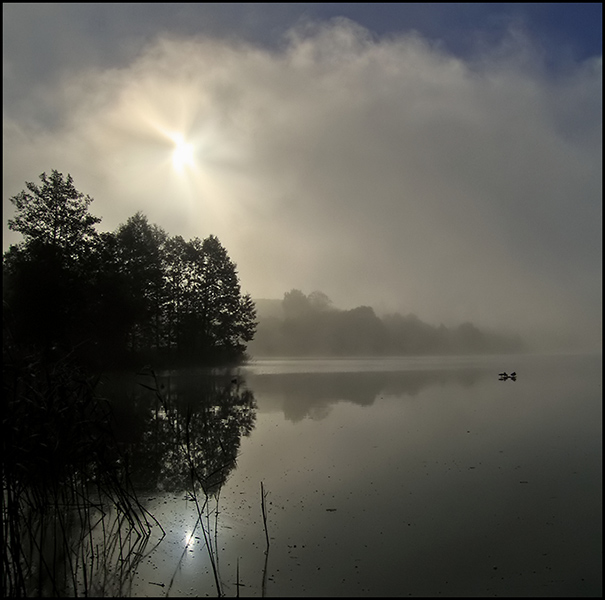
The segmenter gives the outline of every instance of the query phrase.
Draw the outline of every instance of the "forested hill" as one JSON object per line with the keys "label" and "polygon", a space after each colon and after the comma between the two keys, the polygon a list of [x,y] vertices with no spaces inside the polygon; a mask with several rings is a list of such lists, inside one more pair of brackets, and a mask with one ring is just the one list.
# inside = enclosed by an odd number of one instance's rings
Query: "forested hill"
{"label": "forested hill", "polygon": [[334,307],[328,297],[321,292],[313,292],[307,296],[299,290],[294,289],[285,294],[283,300],[267,299],[255,300],[258,322],[258,326],[255,338],[248,346],[248,353],[253,356],[292,356],[425,355],[492,353],[509,353],[525,351],[524,344],[518,336],[510,336],[482,331],[470,323],[464,323],[456,327],[434,326],[424,322],[412,314],[404,316],[396,313],[378,317],[370,306],[360,306],[350,310],[342,310]]}

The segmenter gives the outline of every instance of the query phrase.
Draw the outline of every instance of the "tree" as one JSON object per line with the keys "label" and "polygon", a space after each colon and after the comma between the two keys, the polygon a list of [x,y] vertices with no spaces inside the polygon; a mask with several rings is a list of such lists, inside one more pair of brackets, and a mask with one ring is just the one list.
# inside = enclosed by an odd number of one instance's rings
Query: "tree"
{"label": "tree", "polygon": [[138,212],[118,229],[115,235],[118,269],[128,289],[130,301],[125,305],[126,312],[131,316],[130,351],[134,356],[153,351],[188,361],[209,362],[238,359],[243,356],[247,342],[253,338],[256,328],[255,306],[249,295],[242,296],[235,265],[215,235],[202,240],[195,238],[187,242],[180,236],[170,237],[159,227],[149,224],[145,216]]}
{"label": "tree", "polygon": [[334,349],[336,354],[345,355],[372,355],[384,353],[387,339],[387,334],[384,324],[376,315],[373,309],[368,306],[360,306],[353,309],[339,313],[335,330]]}
{"label": "tree", "polygon": [[258,323],[256,313],[256,306],[249,293],[240,298],[239,309],[235,325],[236,338],[235,339],[236,349],[241,352],[245,351],[246,344],[253,339],[257,329]]}
{"label": "tree", "polygon": [[284,297],[282,303],[284,314],[287,319],[296,319],[309,313],[311,306],[308,298],[300,289],[293,289],[283,295]]}
{"label": "tree", "polygon": [[242,297],[235,264],[231,260],[217,237],[211,235],[202,242],[196,239],[191,242],[192,256],[196,262],[193,269],[189,287],[194,293],[192,312],[189,316],[189,322],[194,332],[193,349],[207,359],[217,358],[230,359],[241,356],[248,342],[253,338],[256,328],[256,316],[254,304],[248,294]]}
{"label": "tree", "polygon": [[164,287],[164,265],[162,259],[163,249],[168,235],[158,226],[149,224],[147,217],[139,211],[118,228],[116,234],[119,271],[127,280],[132,303],[130,309],[134,320],[131,335],[131,351],[161,347],[162,338],[162,320],[165,301]]}
{"label": "tree", "polygon": [[318,311],[327,311],[332,309],[332,302],[330,298],[324,293],[318,290],[315,290],[309,294],[308,299],[309,304],[313,310]]}
{"label": "tree", "polygon": [[25,182],[29,192],[24,190],[10,199],[17,211],[16,217],[8,221],[9,229],[20,232],[24,237],[26,247],[43,246],[47,249],[60,250],[65,258],[79,258],[82,251],[89,249],[98,234],[93,226],[102,220],[87,211],[93,199],[77,190],[69,173],[66,178],[61,173],[53,169],[49,178],[44,171],[39,177],[43,185],[39,187],[31,182]]}
{"label": "tree", "polygon": [[103,232],[99,236],[93,256],[94,260],[89,273],[90,283],[87,301],[94,340],[91,357],[97,364],[112,364],[123,365],[128,359],[128,349],[133,327],[137,317],[131,283],[122,266],[116,233]]}
{"label": "tree", "polygon": [[25,240],[4,254],[4,300],[15,322],[16,333],[22,341],[32,344],[47,352],[52,348],[62,347],[70,349],[88,339],[87,323],[88,319],[86,300],[89,294],[89,270],[98,234],[93,226],[101,220],[87,212],[92,199],[75,189],[71,175],[64,176],[54,169],[49,177],[44,173],[40,174],[41,187],[26,181],[26,189],[10,199],[16,209],[16,216],[8,221],[9,228],[22,234]]}
{"label": "tree", "polygon": [[189,283],[192,275],[189,258],[192,250],[189,243],[180,236],[168,237],[164,246],[164,274],[166,293],[166,346],[169,352],[174,348],[178,349],[181,344],[181,336],[183,332],[183,318],[186,313],[189,302]]}

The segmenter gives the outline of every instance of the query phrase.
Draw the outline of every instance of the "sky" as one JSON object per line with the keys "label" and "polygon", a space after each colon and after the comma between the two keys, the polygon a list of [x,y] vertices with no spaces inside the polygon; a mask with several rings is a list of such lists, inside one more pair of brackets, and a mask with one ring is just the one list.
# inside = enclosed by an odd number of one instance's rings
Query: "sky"
{"label": "sky", "polygon": [[76,188],[94,198],[89,211],[102,218],[99,231],[113,231],[139,210],[173,236],[219,238],[237,267],[243,291],[255,298],[280,298],[292,288],[324,291],[340,309],[369,304],[378,312],[412,313],[430,324],[452,326],[469,321],[481,328],[517,333],[533,343],[558,349],[601,349],[602,335],[602,4],[585,3],[338,3],[4,4],[3,12],[3,250],[22,239],[6,225],[14,213],[10,198],[51,169],[72,174]]}

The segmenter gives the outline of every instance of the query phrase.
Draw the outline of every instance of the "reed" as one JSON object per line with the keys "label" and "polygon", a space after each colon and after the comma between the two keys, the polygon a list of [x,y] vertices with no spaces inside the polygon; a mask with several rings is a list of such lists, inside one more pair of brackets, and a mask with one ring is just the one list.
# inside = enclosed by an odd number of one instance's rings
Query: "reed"
{"label": "reed", "polygon": [[3,595],[9,597],[36,595],[50,596],[123,594],[136,565],[141,559],[153,525],[160,525],[140,504],[130,483],[126,458],[111,435],[109,403],[94,393],[99,378],[89,376],[66,357],[53,363],[34,357],[17,360],[8,359],[5,352],[3,364],[2,477],[3,492],[1,497],[2,531]]}
{"label": "reed", "polygon": [[266,540],[265,558],[262,576],[261,589],[261,596],[265,598],[266,590],[268,567],[268,562],[270,546],[267,524],[267,514],[265,501],[268,494],[264,490],[263,481],[260,482],[261,492],[261,509]]}
{"label": "reed", "polygon": [[[208,556],[214,580],[215,592],[219,598],[225,595],[226,585],[222,582],[219,565],[218,524],[220,489],[227,475],[236,463],[237,446],[233,437],[234,426],[239,429],[238,418],[242,418],[238,410],[229,409],[230,403],[239,398],[235,405],[236,409],[245,404],[248,399],[244,392],[233,386],[232,377],[227,385],[221,377],[211,376],[198,382],[200,393],[198,402],[185,402],[171,399],[166,387],[162,386],[153,369],[146,369],[138,374],[149,377],[148,383],[139,383],[143,388],[153,393],[157,406],[162,408],[162,426],[169,428],[175,464],[186,465],[186,494],[194,503],[197,515],[193,531],[200,530]],[[239,556],[236,567],[235,593],[238,597],[244,584],[240,581]],[[176,575],[180,572],[178,564],[167,588],[167,593],[171,591]],[[263,577],[263,596],[266,583],[266,559]],[[181,555],[180,563],[188,551],[186,546]],[[266,509],[263,503],[264,520],[266,530]]]}
{"label": "reed", "polygon": [[[221,487],[216,488],[215,480],[222,470],[231,465],[225,464],[206,475],[198,464],[200,458],[196,450],[193,433],[194,423],[194,415],[191,405],[186,406],[184,418],[179,418],[177,407],[167,399],[162,391],[156,373],[152,368],[147,373],[143,371],[139,375],[149,375],[153,381],[152,385],[140,383],[141,386],[153,392],[167,417],[166,421],[172,429],[172,433],[179,456],[179,460],[187,465],[189,478],[188,496],[195,504],[197,516],[193,531],[200,527],[208,554],[213,574],[217,596],[222,598],[223,594],[218,565],[218,541],[216,537],[212,540],[210,520],[210,501],[213,495],[217,498]],[[171,590],[176,572],[168,586],[168,593]],[[218,498],[215,509],[215,517],[218,517]],[[186,546],[181,555],[179,565],[187,550]],[[215,535],[218,530],[218,525],[215,520]],[[202,412],[202,418],[206,417]]]}
{"label": "reed", "polygon": [[262,480],[260,483],[261,491],[261,509],[266,540],[267,550],[269,549],[270,543],[267,526],[267,517],[265,500],[267,495],[264,491]]}

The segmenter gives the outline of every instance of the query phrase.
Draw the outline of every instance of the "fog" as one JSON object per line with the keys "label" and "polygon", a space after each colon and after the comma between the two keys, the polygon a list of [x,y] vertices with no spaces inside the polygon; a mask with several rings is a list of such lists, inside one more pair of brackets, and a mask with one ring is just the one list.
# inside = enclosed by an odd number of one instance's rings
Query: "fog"
{"label": "fog", "polygon": [[[5,228],[13,213],[9,198],[50,169],[72,174],[77,188],[95,199],[90,212],[103,218],[98,230],[113,230],[139,209],[169,233],[187,238],[217,235],[236,263],[243,290],[256,298],[280,298],[291,288],[324,291],[340,309],[370,304],[379,312],[413,313],[428,323],[450,325],[471,321],[479,327],[514,332],[553,349],[600,348],[602,321],[602,150],[602,58],[573,63],[556,75],[549,72],[539,48],[519,29],[511,27],[506,38],[465,59],[416,33],[378,37],[351,20],[338,19],[322,23],[307,21],[290,30],[279,47],[268,48],[240,39],[162,34],[115,66],[104,64],[64,71],[56,80],[43,82],[31,102],[36,112],[15,109],[4,114],[3,161],[4,250],[21,238]],[[176,170],[171,157],[177,132],[194,148],[193,164]]]}

